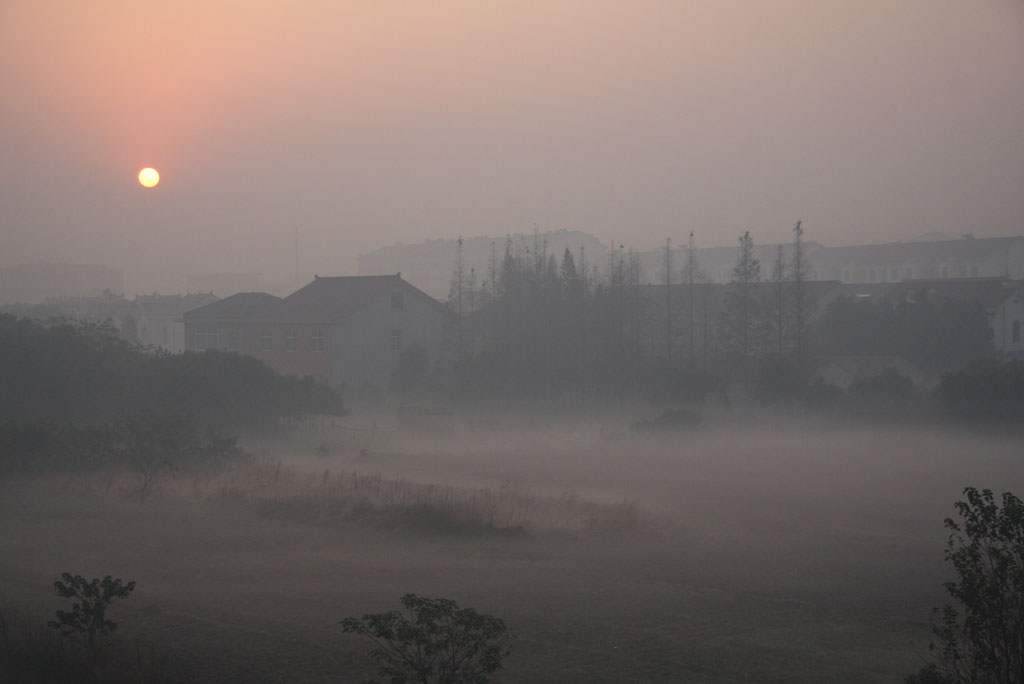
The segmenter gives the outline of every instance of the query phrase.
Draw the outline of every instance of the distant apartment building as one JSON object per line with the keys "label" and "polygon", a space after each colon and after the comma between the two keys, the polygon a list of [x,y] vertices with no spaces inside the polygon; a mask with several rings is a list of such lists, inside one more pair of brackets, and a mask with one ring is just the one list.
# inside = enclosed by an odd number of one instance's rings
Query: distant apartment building
{"label": "distant apartment building", "polygon": [[[969,235],[959,240],[924,241],[830,247],[813,242],[804,242],[805,256],[810,265],[812,279],[850,284],[899,282],[913,280],[961,279],[970,278],[1001,278],[1024,279],[1024,237],[990,238],[975,238]],[[739,246],[695,248],[696,260],[701,272],[713,282],[724,283],[732,279]],[[639,253],[645,282],[664,283],[665,252],[664,248]],[[755,257],[760,261],[762,278],[769,279],[778,254],[778,244],[763,244],[755,246]],[[672,252],[673,280],[678,281],[687,257],[685,249],[675,243]],[[793,243],[782,243],[783,255],[787,265],[792,257]]]}
{"label": "distant apartment building", "polygon": [[124,294],[124,274],[122,269],[100,265],[59,263],[40,263],[14,266],[0,269],[0,304],[39,304],[48,299],[76,297],[96,297],[105,293]]}
{"label": "distant apartment building", "polygon": [[881,244],[822,248],[811,257],[816,277],[839,280],[845,283],[867,283],[976,278],[1001,278],[1024,279],[1024,237],[988,238],[976,238],[968,235],[961,239],[926,242],[897,242]]}
{"label": "distant apartment building", "polygon": [[188,350],[220,349],[254,356],[281,373],[303,377],[308,376],[335,387],[359,388],[367,384],[386,389],[399,365],[402,351],[415,346],[424,350],[432,368],[443,363],[447,347],[445,342],[454,316],[446,307],[397,275],[378,276],[319,277],[282,300],[263,293],[241,293],[185,313],[183,317]]}
{"label": "distant apartment building", "polygon": [[[399,243],[357,257],[358,275],[379,275],[400,273],[403,278],[431,296],[443,301],[448,297],[457,255],[457,239],[444,238],[408,245]],[[565,250],[569,249],[579,265],[581,258],[590,265],[604,265],[607,249],[597,238],[583,232],[562,230],[531,235],[517,234],[504,237],[475,236],[462,239],[464,269],[467,276],[473,269],[478,283],[483,283],[489,272],[493,259],[499,267],[506,248],[506,242],[510,240],[512,249],[525,251],[542,250],[560,260]]]}

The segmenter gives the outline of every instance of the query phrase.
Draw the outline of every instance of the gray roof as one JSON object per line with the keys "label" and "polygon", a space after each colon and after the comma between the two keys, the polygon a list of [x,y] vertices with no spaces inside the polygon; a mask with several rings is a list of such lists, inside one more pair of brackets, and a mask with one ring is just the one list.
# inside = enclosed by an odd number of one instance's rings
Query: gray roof
{"label": "gray roof", "polygon": [[188,311],[184,315],[184,319],[242,319],[251,317],[282,299],[263,292],[247,292],[234,295]]}
{"label": "gray roof", "polygon": [[402,291],[413,297],[419,297],[447,314],[452,314],[445,306],[405,281],[398,275],[360,276],[317,277],[307,285],[283,299],[270,305],[252,318],[263,321],[307,323],[338,323],[368,304],[395,291]]}

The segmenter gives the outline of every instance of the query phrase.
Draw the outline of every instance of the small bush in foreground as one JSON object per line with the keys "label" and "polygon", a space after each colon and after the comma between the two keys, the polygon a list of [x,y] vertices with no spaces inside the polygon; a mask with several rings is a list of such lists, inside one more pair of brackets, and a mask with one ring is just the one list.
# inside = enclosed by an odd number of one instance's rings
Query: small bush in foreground
{"label": "small bush in foreground", "polygon": [[98,647],[97,637],[106,638],[119,624],[107,618],[107,610],[113,601],[127,598],[136,586],[134,581],[124,582],[119,578],[115,579],[108,575],[101,580],[97,578],[87,580],[81,576],[63,572],[62,580],[54,583],[55,590],[60,596],[74,601],[70,611],[56,610],[56,620],[48,622],[49,627],[59,631],[61,636],[77,642],[85,648],[91,659],[95,659]]}
{"label": "small bush in foreground", "polygon": [[991,491],[969,487],[964,490],[966,500],[955,503],[960,520],[946,519],[944,525],[950,532],[946,553],[957,574],[957,579],[944,585],[946,592],[956,603],[944,606],[940,624],[934,628],[938,643],[930,646],[938,655],[938,663],[930,665],[905,680],[910,684],[930,684],[934,682],[956,684],[1021,684],[1024,680],[1024,502],[1009,492],[1004,493],[999,503]]}
{"label": "small bush in foreground", "polygon": [[369,655],[378,666],[377,672],[382,681],[392,684],[485,684],[490,674],[501,668],[503,658],[509,654],[507,627],[501,619],[461,607],[453,600],[423,598],[411,593],[400,598],[406,614],[395,611],[376,614],[366,614],[361,618],[347,618],[341,622],[344,632],[366,636],[374,645]]}

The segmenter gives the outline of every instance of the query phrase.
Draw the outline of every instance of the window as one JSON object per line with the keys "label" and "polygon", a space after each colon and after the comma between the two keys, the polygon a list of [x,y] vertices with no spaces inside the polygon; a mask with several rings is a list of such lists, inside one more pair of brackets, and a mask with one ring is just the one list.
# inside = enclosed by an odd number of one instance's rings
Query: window
{"label": "window", "polygon": [[263,351],[272,351],[273,347],[272,338],[273,340],[272,332],[268,330],[264,330],[261,335],[260,342],[260,349]]}
{"label": "window", "polygon": [[228,349],[238,351],[240,347],[240,332],[238,328],[231,328],[228,332]]}
{"label": "window", "polygon": [[891,280],[896,281],[898,278],[898,271],[896,268],[892,268],[891,271]]}
{"label": "window", "polygon": [[944,266],[941,269],[941,277],[945,279],[946,278],[948,278],[948,267]]}
{"label": "window", "polygon": [[911,267],[907,267],[906,266],[904,275],[905,279],[912,279],[912,269]]}
{"label": "window", "polygon": [[404,309],[404,292],[391,292],[391,308],[399,310]]}
{"label": "window", "polygon": [[842,282],[849,282],[850,278],[848,270],[843,270],[842,273],[841,278]]}
{"label": "window", "polygon": [[396,351],[401,350],[402,341],[401,338],[401,330],[391,330],[391,349]]}
{"label": "window", "polygon": [[218,334],[216,330],[205,329],[197,329],[195,335],[195,349],[200,350],[214,349],[218,348]]}
{"label": "window", "polygon": [[297,331],[294,329],[290,329],[286,331],[285,342],[285,349],[288,351],[297,351]]}
{"label": "window", "polygon": [[318,329],[311,332],[311,344],[310,349],[313,351],[324,351],[325,347],[324,340],[324,331]]}
{"label": "window", "polygon": [[1015,343],[1021,343],[1021,323],[1019,320],[1015,320],[1012,326],[1012,341]]}

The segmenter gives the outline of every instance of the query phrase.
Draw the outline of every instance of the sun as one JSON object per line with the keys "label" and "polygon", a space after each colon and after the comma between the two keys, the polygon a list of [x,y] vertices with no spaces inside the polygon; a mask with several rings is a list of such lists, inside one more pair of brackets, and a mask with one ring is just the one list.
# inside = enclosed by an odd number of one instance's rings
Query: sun
{"label": "sun", "polygon": [[144,187],[149,188],[155,187],[160,181],[160,175],[158,171],[151,167],[147,167],[140,170],[138,174],[139,183]]}

